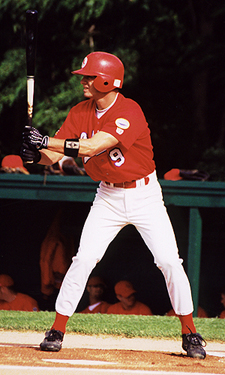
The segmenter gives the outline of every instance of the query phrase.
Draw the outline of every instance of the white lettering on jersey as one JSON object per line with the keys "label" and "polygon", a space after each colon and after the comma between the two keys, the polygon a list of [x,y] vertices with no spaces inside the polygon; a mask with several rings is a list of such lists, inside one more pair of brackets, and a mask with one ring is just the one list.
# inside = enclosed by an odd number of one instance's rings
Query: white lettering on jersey
{"label": "white lettering on jersey", "polygon": [[87,133],[83,132],[82,132],[80,136],[80,139],[87,139],[88,137],[87,138]]}
{"label": "white lettering on jersey", "polygon": [[84,157],[83,161],[85,165],[87,162],[87,161],[92,157]]}
{"label": "white lettering on jersey", "polygon": [[117,128],[116,131],[119,135],[122,135],[124,132],[125,131],[119,128]]}
{"label": "white lettering on jersey", "polygon": [[120,149],[118,148],[116,148],[112,150],[109,153],[109,155],[112,161],[115,162],[115,166],[120,167],[123,163],[124,165],[125,159]]}

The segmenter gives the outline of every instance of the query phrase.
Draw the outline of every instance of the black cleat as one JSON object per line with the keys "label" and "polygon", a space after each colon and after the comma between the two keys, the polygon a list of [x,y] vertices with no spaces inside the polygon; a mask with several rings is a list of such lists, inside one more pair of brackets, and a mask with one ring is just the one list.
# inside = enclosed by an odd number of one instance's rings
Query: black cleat
{"label": "black cleat", "polygon": [[191,332],[190,334],[183,334],[182,337],[182,348],[187,352],[187,356],[189,357],[201,359],[205,359],[206,355],[206,351],[204,350],[203,346],[206,346],[206,342],[205,341],[200,334]]}
{"label": "black cleat", "polygon": [[56,352],[60,351],[61,347],[62,347],[62,343],[64,335],[64,333],[58,330],[52,329],[51,330],[46,332],[44,340],[41,342],[40,347],[42,351],[49,351]]}

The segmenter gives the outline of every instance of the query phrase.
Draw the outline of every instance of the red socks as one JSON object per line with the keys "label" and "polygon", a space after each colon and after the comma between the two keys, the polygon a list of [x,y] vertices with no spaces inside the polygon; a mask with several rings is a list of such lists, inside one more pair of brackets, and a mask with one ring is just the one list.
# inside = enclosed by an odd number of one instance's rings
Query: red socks
{"label": "red socks", "polygon": [[178,317],[180,320],[182,327],[182,334],[187,334],[193,332],[191,333],[196,333],[196,329],[193,320],[192,313],[188,315],[178,315]]}
{"label": "red socks", "polygon": [[66,329],[66,325],[69,318],[70,317],[66,316],[60,314],[56,312],[56,315],[54,323],[51,329],[59,330],[60,331],[64,333],[65,333]]}
{"label": "red socks", "polygon": [[[193,332],[191,333],[196,333],[196,329],[194,324],[192,314],[188,314],[190,315],[178,315],[178,317],[180,320],[182,327],[182,334],[187,334]],[[66,329],[66,325],[69,318],[70,317],[66,316],[60,314],[56,312],[56,315],[54,323],[52,327],[52,329],[58,330],[64,333],[65,333]]]}

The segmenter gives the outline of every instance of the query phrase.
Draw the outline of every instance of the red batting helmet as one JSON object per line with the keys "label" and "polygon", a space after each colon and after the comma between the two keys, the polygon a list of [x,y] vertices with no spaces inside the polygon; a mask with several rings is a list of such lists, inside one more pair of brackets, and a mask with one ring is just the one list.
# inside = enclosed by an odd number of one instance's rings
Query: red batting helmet
{"label": "red batting helmet", "polygon": [[74,74],[93,76],[97,76],[94,81],[94,85],[95,89],[101,92],[108,92],[116,88],[122,88],[124,73],[124,68],[123,64],[120,59],[113,55],[108,53],[102,52],[92,52],[84,58],[82,64],[81,69],[71,72]]}

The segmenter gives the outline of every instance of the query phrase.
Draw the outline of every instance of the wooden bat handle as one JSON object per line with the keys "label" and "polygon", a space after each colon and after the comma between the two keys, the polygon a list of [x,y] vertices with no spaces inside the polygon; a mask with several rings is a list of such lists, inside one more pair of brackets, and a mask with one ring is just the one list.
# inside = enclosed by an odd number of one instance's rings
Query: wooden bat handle
{"label": "wooden bat handle", "polygon": [[34,91],[34,78],[32,77],[27,77],[27,116],[28,126],[32,126],[33,109]]}

